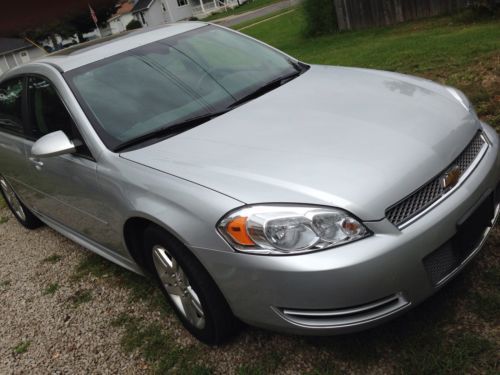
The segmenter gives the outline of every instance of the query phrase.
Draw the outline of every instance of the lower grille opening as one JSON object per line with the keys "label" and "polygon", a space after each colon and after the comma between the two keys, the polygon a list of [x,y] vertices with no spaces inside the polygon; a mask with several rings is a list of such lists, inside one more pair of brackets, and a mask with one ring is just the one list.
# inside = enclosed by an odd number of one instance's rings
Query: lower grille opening
{"label": "lower grille opening", "polygon": [[424,258],[423,263],[431,283],[435,286],[439,285],[463,263],[480,247],[493,225],[496,212],[498,209],[498,204],[494,198],[495,193],[486,197],[468,218],[457,225],[457,232],[454,237]]}
{"label": "lower grille opening", "polygon": [[308,310],[286,309],[279,309],[280,313],[288,320],[296,324],[304,326],[323,327],[345,326],[358,324],[388,315],[397,311],[409,304],[409,303],[403,296],[401,292],[393,295],[362,305],[340,309],[328,310]]}

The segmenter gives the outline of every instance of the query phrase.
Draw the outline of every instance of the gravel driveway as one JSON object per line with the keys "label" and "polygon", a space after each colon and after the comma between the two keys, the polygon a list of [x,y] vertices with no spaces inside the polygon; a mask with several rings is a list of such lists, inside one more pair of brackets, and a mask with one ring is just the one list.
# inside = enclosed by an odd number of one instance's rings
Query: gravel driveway
{"label": "gravel driveway", "polygon": [[[85,250],[46,227],[36,231],[25,230],[5,209],[0,211],[0,217],[8,217],[8,221],[0,226],[1,243],[0,248],[1,262],[0,273],[0,315],[3,321],[0,325],[0,373],[87,373],[97,371],[104,373],[144,373],[144,364],[138,355],[125,355],[120,349],[120,331],[110,329],[110,320],[119,312],[145,308],[139,304],[132,306],[127,303],[127,290],[118,288],[108,288],[101,280],[87,279],[76,282],[70,282],[74,269],[86,255]],[[92,301],[79,304],[76,297],[86,291],[91,291]],[[23,344],[29,345],[25,353],[16,354],[13,348]]]}
{"label": "gravel driveway", "polygon": [[[23,373],[105,373],[138,374],[146,373],[245,374],[400,373],[412,368],[412,372],[444,373],[461,372],[495,373],[499,368],[499,333],[498,306],[499,267],[498,251],[500,240],[497,232],[473,265],[442,292],[400,319],[371,331],[354,335],[329,338],[303,338],[281,335],[245,327],[241,334],[225,347],[212,349],[196,342],[185,332],[148,281],[133,275],[90,253],[46,227],[33,231],[23,229],[5,208],[0,208],[0,317],[0,374]],[[478,294],[484,299],[477,302]]]}

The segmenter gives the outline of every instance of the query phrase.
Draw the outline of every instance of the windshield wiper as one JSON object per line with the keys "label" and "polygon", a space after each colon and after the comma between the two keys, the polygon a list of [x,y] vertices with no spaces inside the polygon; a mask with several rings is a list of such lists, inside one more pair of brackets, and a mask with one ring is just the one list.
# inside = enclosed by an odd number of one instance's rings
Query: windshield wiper
{"label": "windshield wiper", "polygon": [[251,93],[239,99],[230,105],[229,109],[233,109],[238,106],[244,103],[254,99],[263,95],[281,86],[302,74],[304,70],[298,70],[290,74],[279,77],[265,84],[257,89]]}
{"label": "windshield wiper", "polygon": [[165,139],[183,132],[209,121],[229,111],[229,108],[219,112],[215,112],[188,119],[181,122],[158,129],[154,131],[121,143],[112,149],[115,152],[120,152],[131,147],[136,146],[148,141],[156,141]]}
{"label": "windshield wiper", "polygon": [[136,146],[149,141],[156,141],[165,139],[185,131],[209,121],[232,110],[242,104],[258,97],[281,86],[304,73],[308,68],[308,66],[304,64],[299,64],[295,66],[297,70],[292,73],[279,77],[267,83],[251,93],[236,101],[222,111],[211,113],[185,120],[179,123],[167,126],[122,143],[113,148],[113,152],[120,152],[131,147]]}

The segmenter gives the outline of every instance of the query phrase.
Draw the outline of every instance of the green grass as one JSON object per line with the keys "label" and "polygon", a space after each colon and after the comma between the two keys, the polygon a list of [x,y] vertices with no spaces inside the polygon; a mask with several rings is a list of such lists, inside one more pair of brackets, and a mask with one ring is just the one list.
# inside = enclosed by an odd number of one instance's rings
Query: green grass
{"label": "green grass", "polygon": [[299,9],[286,17],[281,17],[248,29],[247,33],[276,47],[298,58],[310,63],[368,67],[384,69],[416,72],[431,69],[462,65],[474,59],[480,54],[491,52],[500,48],[500,31],[498,22],[484,23],[468,25],[452,25],[449,18],[435,18],[422,21],[403,24],[392,28],[384,28],[342,33],[309,39],[303,35],[305,20],[302,10]]}
{"label": "green grass", "polygon": [[0,288],[5,288],[11,285],[11,281],[9,280],[2,280],[4,281],[0,281]]}
{"label": "green grass", "polygon": [[[320,37],[304,37],[305,19],[302,11],[299,7],[295,12],[246,28],[243,32],[266,42],[307,63],[361,67],[388,70],[417,75],[459,87],[469,96],[475,105],[479,115],[485,120],[500,130],[500,114],[499,107],[500,87],[498,80],[500,65],[500,21],[496,20],[483,22],[469,23],[456,22],[453,17],[440,17],[407,23],[392,27],[339,33]],[[237,30],[250,23],[233,26]]]}
{"label": "green grass", "polygon": [[42,260],[45,264],[46,263],[54,264],[58,262],[63,258],[62,256],[57,254],[54,254],[47,257]]}
{"label": "green grass", "polygon": [[218,19],[240,14],[251,11],[282,1],[283,0],[252,0],[240,6],[226,12],[222,11],[222,12],[212,14],[209,17],[203,18],[203,21],[213,21]]}
{"label": "green grass", "polygon": [[142,300],[147,301],[153,308],[157,308],[163,311],[170,312],[170,308],[159,291],[154,281],[149,278],[138,275],[114,264],[95,254],[89,254],[78,264],[72,277],[72,281],[78,281],[86,277],[91,276],[99,278],[109,278],[113,284],[117,286],[127,288],[130,292],[130,296],[131,302]]}
{"label": "green grass", "polygon": [[72,307],[77,307],[81,305],[89,302],[93,299],[92,294],[90,290],[77,290],[72,296],[68,298],[68,300]]}
{"label": "green grass", "polygon": [[288,8],[263,16],[247,21],[240,23],[235,26],[232,27],[237,30],[245,29],[251,27],[256,27],[259,25],[255,25],[262,22],[268,20],[270,20],[266,22],[270,22],[273,18],[287,14],[298,11],[297,10],[297,8]]}
{"label": "green grass", "polygon": [[30,345],[30,341],[23,341],[21,342],[13,348],[14,353],[19,354],[26,353]]}
{"label": "green grass", "polygon": [[135,351],[140,352],[142,356],[153,368],[153,372],[160,374],[173,372],[183,374],[212,374],[213,372],[211,368],[205,365],[199,357],[200,350],[197,345],[185,347],[180,347],[164,330],[164,328],[156,323],[149,323],[139,319],[124,314],[119,316],[112,324],[114,327],[121,327],[124,331],[121,344],[125,352],[129,353]]}
{"label": "green grass", "polygon": [[56,292],[60,287],[58,283],[54,283],[49,285],[42,291],[43,295],[54,295]]}

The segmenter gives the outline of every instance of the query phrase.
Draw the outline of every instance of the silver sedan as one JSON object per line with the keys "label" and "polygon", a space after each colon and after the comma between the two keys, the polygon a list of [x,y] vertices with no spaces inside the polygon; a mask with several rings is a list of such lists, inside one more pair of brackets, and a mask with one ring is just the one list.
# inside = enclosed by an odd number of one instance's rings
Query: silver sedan
{"label": "silver sedan", "polygon": [[321,335],[362,330],[401,314],[430,296],[454,276],[478,253],[499,214],[500,180],[499,136],[493,129],[479,120],[467,98],[458,90],[414,77],[373,70],[308,65],[253,39],[217,26],[198,22],[181,23],[147,31],[136,31],[70,48],[10,71],[0,81],[0,188],[10,208],[20,223],[31,230],[44,223],[81,245],[134,272],[153,275],[185,327],[200,340],[210,344],[221,343],[236,331],[239,322],[291,333]]}

